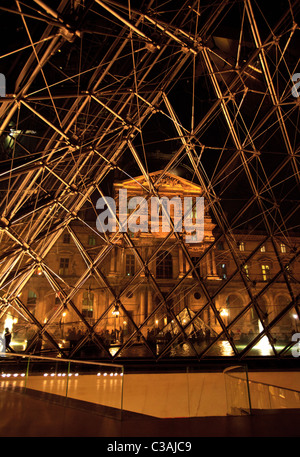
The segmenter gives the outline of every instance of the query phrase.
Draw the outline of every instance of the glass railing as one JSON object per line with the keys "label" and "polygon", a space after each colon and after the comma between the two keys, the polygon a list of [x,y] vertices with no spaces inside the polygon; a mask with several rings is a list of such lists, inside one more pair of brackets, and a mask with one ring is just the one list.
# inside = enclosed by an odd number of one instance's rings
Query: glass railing
{"label": "glass railing", "polygon": [[295,390],[267,384],[255,381],[249,380],[249,386],[250,390],[251,400],[252,409],[258,410],[262,410],[289,409],[295,409],[300,408],[300,392]]}
{"label": "glass railing", "polygon": [[257,410],[297,409],[300,408],[300,392],[289,388],[272,385],[249,379],[247,368],[243,366],[229,367],[224,371],[227,405],[227,414],[232,415],[251,414],[252,411]]}
{"label": "glass railing", "polygon": [[251,413],[251,404],[249,388],[248,375],[246,367],[240,366],[234,366],[224,370],[225,386],[226,393],[227,411],[227,415],[242,415]]}
{"label": "glass railing", "polygon": [[25,392],[40,396],[47,400],[75,406],[83,409],[90,408],[102,415],[121,419],[123,406],[123,389],[124,369],[122,365],[80,361],[74,360],[27,355],[0,353],[0,387],[16,391]]}

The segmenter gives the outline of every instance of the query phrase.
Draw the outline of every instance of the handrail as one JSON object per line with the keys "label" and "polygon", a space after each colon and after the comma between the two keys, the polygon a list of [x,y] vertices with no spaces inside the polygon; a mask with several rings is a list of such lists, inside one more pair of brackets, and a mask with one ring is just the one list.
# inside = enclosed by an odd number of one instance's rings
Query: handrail
{"label": "handrail", "polygon": [[[293,392],[299,393],[300,395],[300,391],[293,389],[281,386],[270,384],[264,382],[253,380],[248,379],[248,382],[251,383],[260,384],[269,387],[273,387],[282,389],[287,390]],[[223,374],[227,373],[228,375],[242,380],[246,380],[242,378],[241,377],[235,376],[231,373],[229,375],[227,372],[236,368],[244,368],[241,366],[237,366],[233,367],[230,367],[224,370],[223,373]]]}
{"label": "handrail", "polygon": [[[67,359],[58,357],[46,357],[37,355],[0,352],[0,370],[8,368],[8,372],[12,368],[18,372],[12,375],[11,373],[3,373],[1,377],[5,378],[0,386],[7,389],[16,388],[23,392],[39,391],[47,394],[47,399],[57,401],[57,399],[79,400],[83,403],[87,401],[95,404],[101,414],[116,418],[119,414],[122,419],[123,404],[124,374],[124,366],[120,364],[71,359]],[[78,383],[78,376],[83,373],[81,387],[78,391],[75,384],[68,378],[74,374],[76,378],[76,383]],[[21,367],[23,367],[22,378],[22,384],[16,386],[8,383],[12,380],[15,382],[15,377],[18,377]],[[101,375],[107,376],[110,370],[114,387],[112,391],[111,384],[106,382],[103,384]],[[93,385],[89,383],[85,384],[86,380],[84,375],[95,375],[95,379],[91,377]],[[50,368],[50,374],[41,372]],[[16,359],[17,357],[23,359],[20,364]],[[65,383],[60,383],[63,375]],[[57,382],[56,374],[60,378]],[[86,367],[96,367],[94,368],[86,369]],[[72,374],[73,369],[77,372]],[[46,375],[47,381],[43,380]],[[51,371],[54,367],[55,373]]]}
{"label": "handrail", "polygon": [[6,353],[0,352],[0,357],[5,357],[9,356],[13,357],[30,358],[34,358],[44,360],[51,360],[55,362],[60,362],[77,363],[90,365],[105,366],[109,365],[110,366],[124,369],[124,366],[120,364],[98,362],[86,361],[72,359],[56,358],[40,356],[28,354],[8,353]]}

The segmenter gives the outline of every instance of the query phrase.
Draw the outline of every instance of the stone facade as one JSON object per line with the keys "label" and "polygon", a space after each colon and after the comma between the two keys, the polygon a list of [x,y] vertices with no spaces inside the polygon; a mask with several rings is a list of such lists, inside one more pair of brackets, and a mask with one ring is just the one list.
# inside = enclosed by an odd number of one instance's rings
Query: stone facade
{"label": "stone facade", "polygon": [[[18,298],[24,307],[10,306],[5,308],[1,320],[3,328],[8,324],[12,328],[15,347],[19,350],[36,351],[37,343],[41,339],[40,349],[53,350],[53,339],[64,354],[85,356],[84,348],[92,344],[99,352],[98,356],[117,355],[126,357],[219,356],[237,355],[246,351],[250,355],[271,355],[282,352],[289,344],[293,333],[299,330],[299,317],[294,300],[298,293],[299,264],[293,255],[299,243],[299,237],[269,239],[264,233],[221,233],[212,219],[209,208],[205,206],[204,219],[204,237],[201,243],[185,243],[184,233],[126,233],[100,234],[96,228],[96,219],[87,221],[83,219],[72,222],[69,230],[59,237],[47,256],[22,288]],[[196,197],[202,194],[201,187],[168,172],[158,183],[156,179],[162,172],[149,174],[158,196]],[[150,182],[142,176],[114,184],[115,200],[120,189],[127,189],[128,197],[153,195]],[[266,337],[258,338],[264,330]],[[122,216],[117,209],[118,219]]]}

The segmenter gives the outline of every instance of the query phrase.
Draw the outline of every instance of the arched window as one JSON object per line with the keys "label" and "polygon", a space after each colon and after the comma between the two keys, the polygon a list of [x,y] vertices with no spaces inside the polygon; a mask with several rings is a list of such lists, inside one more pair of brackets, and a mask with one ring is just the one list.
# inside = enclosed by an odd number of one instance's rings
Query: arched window
{"label": "arched window", "polygon": [[157,256],[156,259],[156,277],[159,278],[167,278],[171,279],[173,276],[173,269],[172,256],[169,252],[165,251],[160,251]]}

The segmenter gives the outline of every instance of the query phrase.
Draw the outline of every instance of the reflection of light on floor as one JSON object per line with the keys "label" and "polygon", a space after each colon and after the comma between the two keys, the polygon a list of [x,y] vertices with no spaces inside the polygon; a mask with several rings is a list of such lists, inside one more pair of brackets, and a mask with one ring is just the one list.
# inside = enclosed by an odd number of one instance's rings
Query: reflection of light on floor
{"label": "reflection of light on floor", "polygon": [[226,356],[230,356],[233,355],[233,351],[232,347],[229,342],[230,341],[222,341],[221,344],[221,351],[222,355]]}
{"label": "reflection of light on floor", "polygon": [[[273,351],[267,336],[264,336],[254,347],[254,349],[256,349],[259,351],[260,355],[273,355]],[[260,334],[263,330],[263,327],[260,321],[259,322],[259,332]]]}

